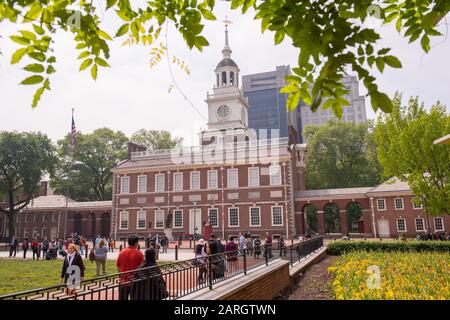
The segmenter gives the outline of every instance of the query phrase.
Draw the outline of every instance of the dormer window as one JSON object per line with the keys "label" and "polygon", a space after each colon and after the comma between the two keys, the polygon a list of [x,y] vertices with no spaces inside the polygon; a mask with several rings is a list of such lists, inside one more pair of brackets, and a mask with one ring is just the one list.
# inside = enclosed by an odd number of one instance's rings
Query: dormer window
{"label": "dormer window", "polygon": [[224,70],[222,73],[222,85],[226,85],[227,82],[226,77],[226,73]]}
{"label": "dormer window", "polygon": [[230,84],[233,85],[234,83],[234,73],[232,70],[230,73]]}

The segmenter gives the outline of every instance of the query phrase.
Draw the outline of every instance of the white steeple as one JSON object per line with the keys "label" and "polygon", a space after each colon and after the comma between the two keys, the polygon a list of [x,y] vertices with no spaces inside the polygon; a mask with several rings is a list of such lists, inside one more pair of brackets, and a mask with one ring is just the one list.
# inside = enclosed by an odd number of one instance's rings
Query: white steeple
{"label": "white steeple", "polygon": [[231,59],[231,55],[232,51],[230,47],[229,48],[228,33],[228,23],[231,23],[231,21],[227,20],[227,18],[223,21],[225,24],[225,45],[223,50],[222,51],[224,60],[225,59]]}

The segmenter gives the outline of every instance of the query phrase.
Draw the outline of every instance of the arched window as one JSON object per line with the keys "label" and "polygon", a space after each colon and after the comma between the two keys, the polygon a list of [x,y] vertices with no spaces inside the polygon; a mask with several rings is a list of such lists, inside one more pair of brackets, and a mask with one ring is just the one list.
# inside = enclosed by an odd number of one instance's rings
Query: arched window
{"label": "arched window", "polygon": [[230,84],[233,85],[234,83],[234,73],[232,70],[230,73]]}
{"label": "arched window", "polygon": [[356,202],[350,202],[347,207],[348,221],[348,226],[349,232],[354,233],[358,233],[360,232],[359,225],[359,221],[361,220],[362,214],[362,209],[360,204]]}
{"label": "arched window", "polygon": [[222,85],[226,85],[227,81],[226,77],[226,73],[224,70],[222,73]]}
{"label": "arched window", "polygon": [[216,77],[216,86],[219,87],[219,75],[217,72]]}
{"label": "arched window", "polygon": [[306,218],[306,225],[305,230],[306,234],[317,233],[319,232],[318,218],[317,215],[317,207],[312,204],[308,204],[304,209],[303,211]]}
{"label": "arched window", "polygon": [[324,207],[325,221],[325,225],[326,233],[341,233],[340,222],[340,214],[339,207],[334,203],[329,203]]}
{"label": "arched window", "polygon": [[236,86],[239,86],[239,75],[240,74],[236,73]]}

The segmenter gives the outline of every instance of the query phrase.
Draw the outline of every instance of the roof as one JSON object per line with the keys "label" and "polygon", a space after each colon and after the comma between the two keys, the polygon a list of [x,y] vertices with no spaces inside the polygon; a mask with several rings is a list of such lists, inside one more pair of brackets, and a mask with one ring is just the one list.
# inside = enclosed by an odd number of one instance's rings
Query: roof
{"label": "roof", "polygon": [[370,190],[370,193],[385,192],[390,192],[407,191],[411,191],[411,189],[408,184],[408,183],[402,181],[396,177],[392,177],[379,185],[375,187]]}
{"label": "roof", "polygon": [[230,58],[225,58],[221,60],[216,67],[216,69],[222,67],[224,67],[229,66],[238,68],[237,63],[236,65],[235,61]]}
{"label": "roof", "polygon": [[[41,196],[33,199],[25,208],[25,210],[42,209],[46,208],[47,209],[52,209],[50,208],[58,209],[66,207],[66,197],[62,195],[53,195],[49,196]],[[67,198],[67,208],[94,208],[99,207],[99,208],[112,206],[112,201],[94,201],[78,202],[72,199]]]}
{"label": "roof", "polygon": [[347,197],[351,195],[364,195],[372,189],[372,187],[361,187],[357,188],[345,188],[329,189],[309,190],[296,191],[295,195],[296,198],[334,198],[337,196],[345,196]]}

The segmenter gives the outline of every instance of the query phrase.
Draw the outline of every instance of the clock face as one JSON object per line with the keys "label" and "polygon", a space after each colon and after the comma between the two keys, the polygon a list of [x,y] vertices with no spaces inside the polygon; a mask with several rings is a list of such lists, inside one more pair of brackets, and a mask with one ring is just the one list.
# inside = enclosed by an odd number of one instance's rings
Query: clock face
{"label": "clock face", "polygon": [[231,113],[231,112],[230,108],[226,105],[221,105],[217,110],[217,114],[220,119],[224,119],[228,117]]}

